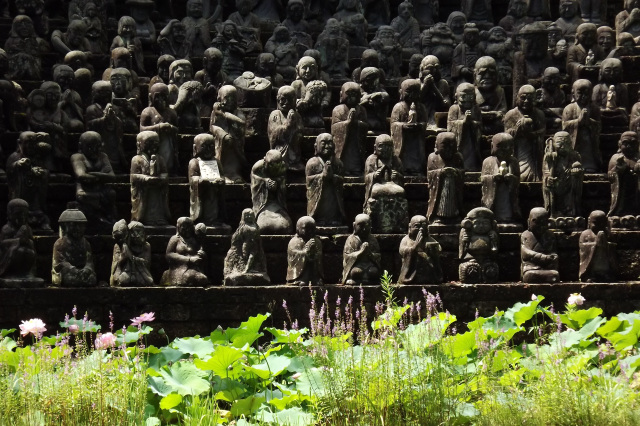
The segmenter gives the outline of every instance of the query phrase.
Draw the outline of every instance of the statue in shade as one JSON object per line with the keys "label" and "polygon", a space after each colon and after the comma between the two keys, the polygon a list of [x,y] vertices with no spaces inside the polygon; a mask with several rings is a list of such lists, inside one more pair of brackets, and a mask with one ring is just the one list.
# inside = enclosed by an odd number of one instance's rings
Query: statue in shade
{"label": "statue in shade", "polygon": [[600,63],[606,57],[602,49],[597,43],[597,28],[595,24],[589,23],[582,23],[577,28],[576,39],[576,43],[568,49],[567,56],[567,73],[572,81],[582,78],[588,79],[596,76]]}
{"label": "statue in shade", "polygon": [[286,166],[279,151],[275,150],[269,150],[263,159],[256,162],[251,171],[251,189],[253,209],[257,219],[257,223],[263,234],[289,234],[292,229],[292,221],[286,209]]}
{"label": "statue in shade", "polygon": [[547,146],[543,160],[543,196],[546,208],[552,218],[563,216],[575,217],[579,216],[581,208],[583,178],[584,170],[582,166],[580,156],[571,146],[571,138],[567,132],[562,131],[557,133],[547,141]]}
{"label": "statue in shade", "polygon": [[317,136],[315,144],[315,156],[308,160],[306,167],[307,207],[307,215],[313,217],[317,225],[323,227],[334,227],[344,225],[346,216],[343,203],[343,176],[344,172],[341,160],[335,156],[335,145],[331,134],[323,133]]}
{"label": "statue in shade", "polygon": [[246,162],[244,150],[246,121],[244,113],[238,107],[238,97],[236,88],[229,85],[224,85],[218,92],[218,100],[213,106],[210,122],[210,131],[216,140],[216,157],[221,163],[226,182],[229,183],[244,183],[242,175]]}
{"label": "statue in shade", "polygon": [[499,247],[499,236],[497,230],[497,224],[492,211],[484,207],[478,207],[471,210],[462,221],[459,237],[459,258],[463,261],[459,266],[459,278],[462,283],[494,283],[498,281],[499,275],[499,268],[496,258]]}
{"label": "statue in shade", "polygon": [[492,137],[491,155],[484,160],[481,173],[482,193],[481,205],[492,211],[498,223],[518,223],[521,217],[519,202],[520,167],[517,159],[514,155],[514,139],[509,133],[498,133]]}
{"label": "statue in shade", "polygon": [[559,281],[558,267],[559,263],[556,246],[556,237],[549,229],[549,214],[543,207],[536,207],[531,210],[528,221],[528,229],[521,234],[521,278],[524,283],[554,283]]}
{"label": "statue in shade", "polygon": [[85,237],[86,218],[82,212],[74,206],[69,207],[60,216],[58,220],[60,227],[60,236],[53,245],[52,273],[52,286],[61,287],[93,287],[97,285],[96,275],[93,262],[91,246]]}
{"label": "statue in shade", "polygon": [[463,206],[464,166],[462,156],[457,150],[457,144],[455,134],[447,132],[437,134],[435,151],[429,155],[427,162],[427,176],[429,187],[429,197],[427,215],[430,224],[444,225],[449,224],[458,224],[462,217]]}
{"label": "statue in shade", "polygon": [[296,110],[296,97],[295,90],[290,86],[283,86],[278,90],[277,97],[277,109],[270,113],[267,130],[269,140],[270,148],[279,150],[282,154],[288,166],[289,170],[299,171],[304,168],[302,161],[301,145],[302,129],[303,127],[302,118]]}
{"label": "statue in shade", "polygon": [[400,100],[394,107],[391,114],[391,136],[394,143],[394,152],[402,162],[407,175],[425,176],[426,152],[425,146],[426,136],[425,131],[428,115],[425,105],[420,100],[420,92],[421,88],[420,81],[416,79],[408,79],[401,82],[400,95]]}
{"label": "statue in shade", "polygon": [[623,129],[627,127],[629,120],[628,107],[629,109],[629,96],[627,87],[623,82],[623,65],[621,60],[617,58],[608,58],[602,61],[599,72],[599,82],[593,87],[592,100],[595,105],[600,108],[601,113],[602,127],[606,129],[606,133],[613,133],[613,130]]}
{"label": "statue in shade", "polygon": [[441,247],[439,243],[429,235],[427,218],[421,215],[417,215],[412,217],[409,223],[408,231],[401,241],[399,251],[400,256],[402,260],[402,264],[398,280],[398,284],[440,284],[443,280],[443,275],[440,260]]}
{"label": "statue in shade", "polygon": [[150,245],[147,241],[144,226],[140,222],[132,221],[127,225],[126,220],[122,219],[114,224],[112,234],[115,241],[112,258],[110,282],[110,287],[141,287],[154,285],[153,278],[149,270],[149,266],[151,261],[151,250]]}
{"label": "statue in shade", "polygon": [[41,80],[42,68],[42,53],[49,51],[48,43],[43,39],[37,36],[31,17],[21,14],[16,16],[13,20],[10,32],[4,45],[4,49],[8,55],[9,71],[10,78],[14,79],[29,80],[36,81]]}
{"label": "statue in shade", "polygon": [[582,164],[587,172],[592,173],[599,172],[602,168],[602,160],[600,148],[600,141],[601,119],[600,109],[592,103],[592,85],[590,81],[585,79],[580,79],[573,82],[572,91],[573,102],[564,108],[562,118],[562,129],[570,134],[573,149],[580,154]]}
{"label": "statue in shade", "polygon": [[386,132],[388,128],[387,119],[389,107],[389,95],[380,83],[381,77],[381,73],[379,69],[374,67],[365,67],[360,74],[360,87],[362,91],[362,95],[360,103],[367,110],[367,121],[369,125],[369,130],[376,133]]}
{"label": "statue in shade", "polygon": [[335,142],[336,150],[336,155],[343,163],[345,170],[345,175],[350,176],[358,176],[362,175],[368,125],[367,114],[365,108],[360,105],[361,97],[361,90],[358,84],[353,82],[347,82],[342,85],[340,96],[340,104],[333,109],[331,131]]}
{"label": "statue in shade", "polygon": [[194,79],[200,82],[203,86],[201,115],[207,117],[211,115],[211,106],[216,102],[218,91],[228,80],[227,76],[222,69],[222,64],[223,58],[222,53],[218,48],[210,47],[205,50],[202,60],[202,69],[195,73]]}
{"label": "statue in shade", "polygon": [[203,132],[201,121],[201,112],[203,87],[201,83],[194,80],[186,82],[180,86],[176,103],[170,106],[178,116],[178,121],[177,123],[179,131],[183,134],[191,134]]}
{"label": "statue in shade", "polygon": [[611,184],[611,206],[608,215],[621,217],[627,215],[637,215],[640,211],[640,163],[638,162],[640,158],[638,133],[632,131],[627,131],[622,134],[618,143],[619,149],[611,158],[608,165],[608,177]]}
{"label": "statue in shade", "polygon": [[143,50],[141,40],[137,35],[136,26],[136,22],[131,16],[122,16],[118,23],[118,31],[112,42],[110,49],[112,52],[115,48],[122,47],[127,48],[132,54],[135,61],[136,71],[144,75],[145,74]]}
{"label": "statue in shade", "polygon": [[288,265],[286,279],[288,284],[303,285],[323,285],[322,248],[322,243],[320,239],[316,234],[316,227],[314,219],[308,216],[303,216],[298,221],[296,225],[296,233],[289,243],[287,249]]}
{"label": "statue in shade", "polygon": [[377,240],[371,233],[371,218],[366,214],[358,214],[355,219],[353,226],[354,231],[347,239],[343,251],[343,265],[342,284],[350,285],[367,284],[375,284],[379,281],[379,277],[381,272],[380,265],[381,254],[379,245]]}
{"label": "statue in shade", "polygon": [[618,35],[624,32],[629,33],[634,37],[640,36],[640,5],[637,0],[624,0],[624,9],[615,16],[615,28]]}
{"label": "statue in shade", "polygon": [[419,77],[421,84],[421,102],[427,110],[427,126],[432,127],[436,127],[435,116],[435,112],[444,112],[448,111],[451,105],[450,88],[449,84],[446,79],[442,77],[442,68],[439,58],[433,55],[427,55],[421,61],[419,67]]}
{"label": "statue in shade", "polygon": [[[340,83],[344,82],[347,78],[349,49],[350,42],[342,30],[340,22],[336,18],[331,18],[326,21],[324,29],[317,39],[314,47],[321,53],[321,59],[323,70],[327,72],[333,82]],[[365,42],[362,46],[366,46],[366,39]]]}
{"label": "statue in shade", "polygon": [[482,163],[481,149],[480,144],[482,140],[482,118],[481,111],[476,102],[476,95],[474,86],[469,83],[461,83],[456,90],[456,97],[457,103],[452,105],[449,109],[447,124],[447,131],[453,133],[456,139],[457,149],[462,156],[464,163],[464,169],[468,171],[479,171]]}
{"label": "statue in shade", "polygon": [[202,224],[198,230],[192,220],[187,217],[180,217],[177,222],[177,234],[171,237],[167,246],[166,253],[166,260],[169,268],[163,273],[160,284],[164,286],[195,287],[204,287],[209,286],[210,282],[206,274],[207,260],[207,256],[202,246],[202,234],[206,233],[205,226]]}
{"label": "statue in shade", "polygon": [[224,260],[224,285],[234,286],[245,285],[266,285],[270,284],[270,279],[267,273],[267,263],[262,244],[259,227],[254,212],[250,209],[244,209],[241,215],[241,219],[238,227],[231,238],[231,246]]}
{"label": "statue in shade", "polygon": [[581,233],[579,240],[580,266],[579,267],[579,278],[581,282],[599,282],[608,283],[614,281],[617,275],[616,244],[609,241],[610,235],[609,222],[607,216],[603,211],[595,210],[589,215],[588,224],[588,228]]}

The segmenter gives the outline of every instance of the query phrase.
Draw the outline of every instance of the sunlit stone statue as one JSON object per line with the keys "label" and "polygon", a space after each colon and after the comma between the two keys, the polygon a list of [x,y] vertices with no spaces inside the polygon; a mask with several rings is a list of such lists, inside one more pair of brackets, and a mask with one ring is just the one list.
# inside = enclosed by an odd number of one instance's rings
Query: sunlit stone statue
{"label": "sunlit stone statue", "polygon": [[536,207],[531,210],[528,221],[528,229],[521,234],[521,278],[524,283],[554,283],[559,281],[559,276],[558,269],[559,261],[556,248],[556,237],[549,229],[549,214],[543,207]]}
{"label": "sunlit stone statue", "polygon": [[277,99],[277,109],[270,113],[267,130],[270,148],[279,150],[282,154],[290,170],[298,171],[304,168],[302,161],[301,145],[302,131],[303,125],[301,116],[296,110],[296,95],[295,90],[290,86],[283,86],[278,90]]}
{"label": "sunlit stone statue", "polygon": [[390,99],[388,94],[380,82],[381,78],[381,73],[378,68],[370,67],[366,67],[361,71],[360,78],[360,85],[362,92],[362,97],[360,103],[367,110],[367,121],[369,125],[369,130],[375,134],[387,131],[388,127],[387,120],[389,109],[389,103]]}
{"label": "sunlit stone statue", "polygon": [[484,207],[478,207],[471,210],[462,221],[459,237],[459,258],[463,261],[459,266],[459,278],[462,283],[493,283],[498,281],[499,275],[499,268],[496,258],[499,247],[499,236],[497,230],[497,225],[492,211]]}
{"label": "sunlit stone statue", "polygon": [[638,162],[640,158],[638,134],[632,131],[627,131],[622,134],[618,143],[618,152],[613,155],[608,164],[608,177],[611,184],[611,204],[608,215],[621,217],[627,215],[637,215],[640,211],[640,163]]}
{"label": "sunlit stone statue", "polygon": [[288,265],[286,279],[288,284],[301,285],[323,285],[322,250],[322,243],[320,239],[316,234],[316,227],[314,219],[308,216],[303,216],[298,221],[296,225],[296,234],[290,241],[287,249]]}
{"label": "sunlit stone statue", "polygon": [[91,246],[85,237],[86,218],[82,212],[76,208],[71,207],[62,212],[58,220],[60,227],[60,235],[53,247],[52,272],[51,285],[57,287],[93,287],[97,285],[96,275],[93,262]]}
{"label": "sunlit stone statue", "polygon": [[166,253],[166,261],[169,267],[163,274],[161,280],[160,284],[164,286],[195,287],[205,287],[211,285],[206,273],[207,267],[207,256],[202,246],[202,242],[195,225],[191,219],[187,217],[180,217],[177,222],[177,234],[171,237],[167,246]]}
{"label": "sunlit stone statue", "polygon": [[394,153],[401,159],[406,175],[425,176],[426,152],[425,146],[426,136],[426,124],[428,120],[428,115],[426,107],[420,100],[420,92],[421,88],[420,81],[416,79],[407,79],[402,82],[400,90],[400,100],[393,108],[390,119],[391,127],[391,136],[394,143]]}
{"label": "sunlit stone statue", "polygon": [[427,218],[420,215],[416,215],[411,218],[406,236],[404,236],[400,244],[399,253],[402,260],[402,264],[398,280],[398,284],[438,284],[443,282],[443,275],[440,260],[441,247],[439,243],[429,235]]}
{"label": "sunlit stone statue", "polygon": [[455,134],[448,132],[444,132],[437,135],[435,151],[429,155],[427,162],[427,175],[429,186],[429,197],[427,215],[430,224],[443,225],[457,224],[461,220],[463,212],[463,203],[464,166],[462,155],[458,152]]}
{"label": "sunlit stone statue", "polygon": [[136,287],[153,286],[154,284],[149,268],[151,260],[151,249],[150,245],[147,241],[144,226],[140,222],[132,221],[127,225],[126,220],[122,219],[114,224],[112,234],[115,241],[113,252],[111,268],[110,283],[110,287]]}
{"label": "sunlit stone statue", "polygon": [[250,208],[242,210],[241,219],[238,227],[231,238],[231,246],[224,260],[224,285],[230,286],[251,285],[266,285],[270,284],[270,279],[267,273],[267,263],[262,244],[260,233],[260,229],[256,222],[256,218],[254,213]]}
{"label": "sunlit stone statue", "polygon": [[588,224],[588,228],[581,233],[579,241],[580,262],[579,271],[579,278],[581,282],[604,282],[608,283],[615,280],[617,272],[616,249],[616,244],[609,241],[610,237],[609,224],[606,213],[600,210],[595,210],[589,215]]}
{"label": "sunlit stone statue", "polygon": [[244,151],[245,132],[246,122],[244,114],[238,107],[238,97],[236,88],[229,85],[224,85],[218,92],[218,100],[213,106],[210,123],[210,131],[216,140],[216,158],[220,161],[224,174],[227,183],[244,183],[242,175],[246,164],[246,159]]}
{"label": "sunlit stone statue", "polygon": [[286,165],[279,150],[269,150],[263,159],[256,162],[251,171],[251,187],[253,210],[256,215],[258,225],[263,234],[289,234],[292,229],[292,221],[286,209]]}
{"label": "sunlit stone statue", "polygon": [[347,239],[343,251],[343,265],[342,284],[350,285],[367,284],[374,284],[378,282],[381,273],[380,266],[381,253],[377,239],[371,233],[371,220],[369,216],[365,214],[358,214],[355,219],[353,226],[354,231]]}
{"label": "sunlit stone statue", "polygon": [[368,125],[367,114],[365,109],[360,105],[361,97],[361,90],[358,84],[353,82],[347,82],[342,85],[340,96],[340,104],[333,109],[331,131],[336,147],[336,156],[342,161],[346,176],[355,176],[362,175]]}
{"label": "sunlit stone statue", "polygon": [[552,218],[563,216],[575,217],[579,216],[581,208],[583,178],[584,170],[580,161],[580,155],[572,149],[570,135],[566,132],[562,131],[557,133],[549,139],[543,160],[543,196],[546,208]]}
{"label": "sunlit stone statue", "polygon": [[462,156],[464,163],[464,169],[468,171],[479,171],[481,167],[482,162],[480,146],[482,133],[482,120],[481,111],[476,102],[476,95],[474,86],[469,83],[461,83],[456,90],[456,97],[457,103],[453,104],[449,109],[447,124],[447,131],[453,133],[456,139],[457,149]]}
{"label": "sunlit stone statue", "polygon": [[492,137],[491,155],[484,160],[481,174],[482,192],[482,206],[492,211],[497,222],[507,224],[518,223],[521,217],[519,202],[520,167],[517,159],[514,155],[514,139],[509,133],[498,133]]}
{"label": "sunlit stone statue", "polygon": [[591,82],[585,79],[580,79],[573,82],[572,91],[573,102],[565,107],[563,111],[562,122],[562,128],[571,135],[573,149],[578,152],[581,158],[581,163],[587,172],[592,173],[601,171],[602,167],[602,160],[600,148],[600,141],[601,119],[600,109],[592,103],[592,86]]}

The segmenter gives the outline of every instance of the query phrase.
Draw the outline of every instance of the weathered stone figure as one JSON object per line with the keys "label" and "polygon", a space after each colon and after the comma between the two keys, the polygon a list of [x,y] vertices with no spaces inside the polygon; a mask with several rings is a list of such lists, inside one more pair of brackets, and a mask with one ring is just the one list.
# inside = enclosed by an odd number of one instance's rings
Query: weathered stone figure
{"label": "weathered stone figure", "polygon": [[597,43],[597,28],[595,24],[589,23],[583,23],[578,27],[576,37],[576,44],[570,47],[567,54],[567,72],[570,76],[572,81],[582,78],[592,78],[596,73],[601,61],[606,58],[602,49]]}
{"label": "weathered stone figure", "polygon": [[314,47],[321,53],[321,59],[323,70],[328,73],[332,81],[338,83],[342,83],[347,79],[348,61],[350,42],[342,31],[338,20],[332,18],[326,21],[324,30],[318,37]]}
{"label": "weathered stone figure", "polygon": [[195,226],[192,220],[187,217],[180,217],[177,222],[177,234],[170,238],[166,251],[166,259],[169,269],[163,273],[160,284],[164,286],[197,287],[205,287],[211,284],[206,274],[207,264],[207,256],[203,248]]}
{"label": "weathered stone figure", "polygon": [[498,133],[492,137],[491,155],[484,160],[481,173],[482,193],[481,205],[494,213],[495,220],[499,223],[518,223],[521,217],[519,202],[520,167],[517,159],[514,155],[514,139],[509,133]]}
{"label": "weathered stone figure", "polygon": [[618,143],[619,149],[611,158],[608,165],[608,177],[611,184],[611,206],[608,215],[614,216],[637,215],[640,211],[640,164],[638,161],[640,157],[639,148],[639,142],[637,133],[632,131],[627,131],[622,134]]}
{"label": "weathered stone figure", "polygon": [[244,70],[243,59],[247,52],[248,46],[238,31],[237,25],[232,21],[228,20],[220,25],[220,30],[218,34],[212,41],[211,46],[218,49],[223,53],[222,70],[228,77],[231,81],[241,75]]}
{"label": "weathered stone figure", "polygon": [[167,85],[163,83],[157,83],[150,89],[149,98],[149,106],[144,109],[140,116],[140,132],[151,131],[156,133],[160,140],[159,154],[165,161],[168,170],[173,173],[177,173],[177,152],[176,148],[178,139],[178,118],[177,114],[169,105],[169,90]]}
{"label": "weathered stone figure", "polygon": [[580,79],[573,82],[572,91],[573,102],[565,107],[563,111],[562,122],[562,128],[571,135],[573,149],[579,153],[581,158],[581,162],[586,171],[590,173],[599,172],[602,168],[602,161],[600,147],[600,138],[601,120],[600,109],[592,103],[592,85],[588,80]]}
{"label": "weathered stone figure", "polygon": [[622,61],[617,58],[606,58],[601,64],[599,74],[599,82],[594,86],[592,97],[593,102],[601,111],[602,129],[607,133],[620,129],[626,128],[629,121],[629,116],[628,112],[629,104],[629,96],[627,87],[623,82],[623,68]]}
{"label": "weathered stone figure", "polygon": [[528,221],[528,229],[521,234],[521,278],[524,283],[554,283],[559,281],[558,264],[559,264],[556,246],[556,239],[554,234],[549,229],[549,214],[543,207],[536,207],[531,210]]}
{"label": "weathered stone figure", "polygon": [[92,256],[91,246],[84,236],[86,218],[82,212],[76,208],[67,208],[60,216],[58,220],[60,227],[60,236],[53,246],[52,275],[51,285],[57,287],[92,287],[97,285],[96,276]]}
{"label": "weathered stone figure", "polygon": [[614,281],[617,273],[616,250],[616,244],[609,241],[609,237],[610,231],[607,216],[603,211],[595,210],[589,216],[588,228],[581,233],[579,241],[580,262],[579,271],[579,278],[581,282],[609,282]]}
{"label": "weathered stone figure", "polygon": [[[420,38],[421,52],[424,56],[432,55],[439,59],[441,66],[442,77],[450,83],[452,82],[451,71],[452,73],[452,60],[455,48],[458,43],[452,31],[447,24],[441,22],[436,24],[432,27],[423,31]],[[460,15],[454,20],[465,20],[464,15]],[[452,15],[457,13],[461,12],[453,12]]]}
{"label": "weathered stone figure", "polygon": [[192,80],[184,83],[180,86],[176,103],[170,106],[178,116],[178,129],[184,134],[192,134],[201,132],[203,129],[201,123],[201,114],[203,86],[200,82]]}
{"label": "weathered stone figure", "polygon": [[367,121],[369,126],[369,130],[375,134],[388,131],[387,119],[390,99],[388,94],[384,88],[380,83],[381,75],[379,68],[370,67],[366,67],[361,71],[360,78],[360,87],[362,91],[362,96],[360,101],[360,105],[364,106],[367,112]]}
{"label": "weathered stone figure", "polygon": [[[420,32],[420,23],[414,16],[414,5],[409,1],[403,1],[398,6],[398,15],[392,20],[390,25],[398,35],[398,39],[403,49],[403,56],[408,56],[418,52],[419,48]],[[424,19],[424,15],[419,15],[421,19]],[[429,25],[433,25],[433,21],[426,24]]]}
{"label": "weathered stone figure", "polygon": [[624,0],[624,10],[618,13],[615,19],[615,28],[618,35],[624,32],[630,33],[634,37],[640,36],[640,1],[636,0]]}
{"label": "weathered stone figure", "polygon": [[456,148],[457,144],[455,134],[448,132],[444,132],[437,135],[435,151],[429,155],[427,163],[427,175],[429,186],[429,198],[427,216],[430,224],[458,224],[462,217],[463,205],[464,162],[461,155]]}
{"label": "weathered stone figure", "polygon": [[395,31],[390,25],[381,25],[378,29],[374,38],[369,44],[370,47],[378,52],[380,57],[380,68],[384,73],[387,79],[396,81],[401,76],[400,72],[400,68],[402,64],[402,56],[403,50]]}
{"label": "weathered stone figure", "polygon": [[127,225],[126,220],[122,219],[114,224],[112,234],[115,241],[112,259],[110,282],[110,287],[134,287],[153,286],[154,284],[149,268],[151,260],[151,250],[150,245],[146,240],[146,236],[144,227],[140,222],[132,221]]}
{"label": "weathered stone figure", "polygon": [[270,284],[270,279],[267,273],[267,261],[263,250],[259,227],[256,222],[256,218],[254,212],[250,209],[243,209],[241,219],[238,227],[232,236],[231,241],[231,246],[224,260],[224,285],[266,285]]}
{"label": "weathered stone figure", "polygon": [[482,114],[482,129],[484,134],[494,134],[503,130],[503,126],[502,122],[504,115],[507,111],[506,97],[503,88],[499,84],[497,64],[494,58],[487,56],[482,56],[476,63],[474,69],[474,78],[476,99],[476,103],[480,109]]}
{"label": "weathered stone figure", "polygon": [[118,35],[115,36],[112,42],[110,49],[112,51],[118,47],[122,47],[126,48],[131,52],[135,62],[135,71],[136,71],[144,75],[145,74],[143,53],[141,40],[136,33],[136,22],[131,16],[122,16],[118,23]]}
{"label": "weathered stone figure", "polygon": [[176,19],[172,19],[167,24],[160,32],[156,42],[162,55],[170,55],[177,59],[184,59],[189,57],[191,50],[191,42],[186,37],[186,29],[183,23]]}
{"label": "weathered stone figure", "polygon": [[373,284],[379,282],[380,270],[380,248],[376,238],[371,233],[371,220],[369,216],[365,214],[358,214],[355,219],[353,226],[354,231],[347,239],[343,251],[343,265],[342,284],[350,285],[367,284]]}
{"label": "weathered stone figure", "polygon": [[398,284],[438,284],[442,283],[443,279],[442,269],[440,263],[440,258],[441,248],[439,243],[429,235],[427,218],[420,215],[416,215],[411,218],[408,229],[408,233],[402,240],[400,244],[399,253],[402,260],[402,264],[398,280]]}
{"label": "weathered stone figure", "polygon": [[118,115],[122,122],[124,133],[134,134],[139,131],[139,124],[137,116],[138,106],[138,102],[134,94],[131,90],[132,86],[132,82],[131,73],[125,68],[115,68],[111,73],[109,79],[112,90],[112,96],[111,103],[114,107]]}
{"label": "weathered stone figure", "polygon": [[207,117],[211,115],[211,107],[217,98],[218,90],[229,81],[227,75],[222,70],[222,66],[223,56],[221,51],[217,48],[211,47],[204,50],[203,63],[203,69],[197,72],[194,77],[195,80],[200,82],[203,86],[202,103],[201,115]]}
{"label": "weathered stone figure", "polygon": [[519,90],[523,85],[528,84],[538,88],[545,69],[552,66],[556,66],[550,56],[547,48],[548,42],[547,30],[544,24],[537,22],[527,25],[520,30],[519,35],[521,42],[521,51],[514,53],[513,68],[513,95],[515,105],[515,99]]}
{"label": "weathered stone figure", "polygon": [[9,59],[9,75],[11,79],[41,80],[42,67],[41,60],[42,53],[48,51],[48,43],[44,40],[37,36],[31,18],[25,15],[18,15],[13,20],[10,33],[5,43],[4,47]]}
{"label": "weathered stone figure", "polygon": [[461,0],[461,10],[466,17],[468,22],[476,23],[480,28],[486,29],[491,28],[493,24],[492,8],[490,0]]}
{"label": "weathered stone figure", "polygon": [[365,151],[366,137],[368,129],[368,123],[366,110],[360,105],[361,97],[361,90],[358,84],[353,82],[347,82],[342,85],[340,96],[340,104],[333,109],[331,131],[336,147],[336,156],[342,161],[346,176],[355,176],[362,175]]}
{"label": "weathered stone figure", "polygon": [[497,225],[492,211],[484,207],[477,207],[470,211],[462,222],[459,237],[459,258],[463,261],[459,267],[459,280],[464,283],[493,283],[498,281],[499,275],[499,268],[496,258],[499,247],[499,236],[497,230]]}
{"label": "weathered stone figure", "polygon": [[296,108],[302,117],[304,126],[308,128],[319,129],[324,128],[324,124],[322,112],[323,105],[325,101],[328,90],[327,84],[321,80],[314,80],[306,84],[304,96],[296,101]]}
{"label": "weathered stone figure", "polygon": [[182,19],[182,23],[186,31],[185,38],[191,46],[191,56],[202,56],[211,43],[211,37],[210,32],[212,24],[216,22],[220,17],[222,11],[219,3],[215,12],[208,16],[204,16],[204,7],[203,0],[187,0],[186,16]]}
{"label": "weathered stone figure", "polygon": [[469,23],[464,25],[464,36],[462,42],[456,46],[453,53],[451,75],[452,79],[458,84],[465,82],[469,83],[473,82],[473,72],[476,62],[481,55],[479,48],[480,36],[478,27],[474,23]]}
{"label": "weathered stone figure", "polygon": [[305,171],[307,192],[307,215],[313,217],[317,225],[323,227],[334,227],[344,225],[346,217],[343,202],[343,176],[344,172],[341,160],[336,157],[333,137],[327,133],[322,133],[316,138],[315,149],[315,156],[308,160]]}
{"label": "weathered stone figure", "polygon": [[[421,102],[427,110],[427,119],[426,123],[428,127],[433,128],[437,127],[435,120],[435,112],[447,112],[451,106],[450,87],[446,79],[442,77],[442,68],[438,57],[431,55],[427,55],[421,61],[419,67],[419,77],[421,84]],[[404,92],[401,85],[401,93]]]}
{"label": "weathered stone figure", "polygon": [[302,129],[303,127],[302,118],[296,110],[296,95],[295,90],[290,86],[283,86],[278,90],[277,99],[277,109],[270,113],[267,130],[269,140],[270,148],[279,150],[282,154],[288,166],[289,170],[299,171],[305,169],[302,160],[301,145]]}
{"label": "weathered stone figure", "polygon": [[59,103],[59,107],[67,116],[68,121],[66,125],[67,130],[71,133],[83,132],[85,127],[83,109],[83,101],[78,92],[74,89],[75,85],[75,74],[72,68],[66,65],[57,65],[53,70],[53,80],[60,86],[61,92],[61,97]]}
{"label": "weathered stone figure", "polygon": [[59,173],[68,170],[68,160],[69,156],[68,147],[67,132],[69,129],[69,121],[65,112],[61,109],[59,104],[62,95],[60,87],[56,82],[48,81],[41,84],[40,88],[31,92],[29,96],[29,108],[27,113],[29,121],[29,128],[34,131],[41,132],[46,132],[50,137],[52,148],[52,156],[51,171]]}
{"label": "weathered stone figure", "polygon": [[122,121],[118,116],[111,102],[112,91],[110,82],[102,81],[98,81],[92,84],[92,104],[88,106],[85,112],[86,128],[90,131],[94,131],[100,134],[103,144],[104,150],[108,157],[114,172],[121,173],[125,173],[129,171],[129,161],[125,156],[122,144],[122,140],[123,130]]}
{"label": "weathered stone figure", "polygon": [[583,24],[584,22],[580,16],[580,9],[578,0],[561,0],[559,3],[559,17],[554,23],[561,29],[563,37],[570,43],[574,42],[579,25]]}
{"label": "weathered stone figure", "polygon": [[424,104],[420,100],[420,92],[421,88],[420,81],[416,79],[407,79],[402,82],[400,90],[400,101],[394,107],[391,114],[391,135],[394,145],[394,153],[401,160],[407,175],[425,176],[426,152],[425,146],[426,136],[425,132],[428,114]]}
{"label": "weathered stone figure", "polygon": [[303,216],[298,221],[296,225],[296,234],[289,242],[287,250],[288,264],[286,280],[288,284],[303,285],[323,285],[322,250],[322,243],[319,237],[316,236],[316,228],[314,219],[308,216]]}
{"label": "weathered stone figure", "polygon": [[214,136],[216,140],[216,158],[220,161],[225,179],[228,183],[244,183],[242,175],[246,164],[246,160],[244,151],[245,131],[246,123],[244,114],[238,108],[238,99],[236,87],[225,85],[218,92],[218,101],[214,104],[210,122],[210,131]]}
{"label": "weathered stone figure", "polygon": [[463,157],[465,171],[479,171],[482,163],[481,150],[480,146],[482,131],[482,120],[481,111],[476,102],[476,95],[474,86],[469,83],[461,83],[456,90],[456,97],[457,103],[452,105],[449,109],[447,124],[447,131],[453,133],[456,139],[457,149]]}
{"label": "weathered stone figure", "polygon": [[567,132],[562,131],[557,133],[547,141],[547,146],[543,161],[543,196],[546,208],[552,218],[563,216],[575,217],[579,216],[581,207],[583,176],[584,170],[580,161],[580,155],[571,148],[571,138]]}
{"label": "weathered stone figure", "polygon": [[263,159],[255,163],[251,171],[251,187],[253,210],[257,219],[257,223],[263,234],[289,234],[292,229],[292,222],[286,208],[286,165],[279,150],[269,150]]}

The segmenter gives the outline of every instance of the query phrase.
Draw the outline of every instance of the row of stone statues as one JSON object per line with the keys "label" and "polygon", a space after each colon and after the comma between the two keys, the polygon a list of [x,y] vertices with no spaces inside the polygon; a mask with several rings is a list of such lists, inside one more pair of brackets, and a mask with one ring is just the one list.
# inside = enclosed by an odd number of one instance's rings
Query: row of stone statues
{"label": "row of stone statues", "polygon": [[[484,206],[470,210],[462,222],[459,237],[459,278],[462,283],[493,283],[499,281],[499,233],[493,212]],[[70,207],[59,218],[60,238],[54,243],[51,286],[90,287],[97,284],[91,247],[85,236],[86,217],[78,208]],[[36,252],[27,218],[28,205],[24,200],[14,199],[8,205],[8,222],[0,232],[0,281],[3,286],[20,287],[24,285],[41,286],[44,280],[35,277]],[[207,255],[203,248],[207,227],[183,216],[177,220],[177,233],[170,238],[166,251],[167,268],[158,284],[166,286],[207,286],[211,284],[207,275]],[[261,228],[252,209],[242,211],[240,224],[231,238],[231,245],[224,262],[224,285],[265,285],[270,283],[260,235]],[[151,257],[150,246],[146,239],[144,226],[140,222],[120,220],[113,227],[114,245],[110,279],[111,287],[150,286],[155,283],[149,271]],[[443,276],[440,261],[441,246],[429,233],[426,216],[414,216],[409,223],[407,234],[400,243],[399,252],[402,262],[398,284],[442,284]],[[545,282],[555,283],[559,280],[555,235],[549,229],[549,213],[543,208],[533,208],[529,216],[528,227],[521,235],[521,277],[524,283]],[[351,233],[344,245],[342,285],[377,284],[381,273],[379,244],[372,232],[372,219],[365,213],[356,216]],[[580,262],[579,277],[581,281],[613,281],[616,275],[615,244],[609,241],[609,229],[606,213],[594,210],[589,217],[588,229],[582,232],[579,240]],[[297,221],[296,230],[287,247],[287,283],[298,285],[323,285],[322,242],[317,234],[316,223],[312,217],[304,216]]]}

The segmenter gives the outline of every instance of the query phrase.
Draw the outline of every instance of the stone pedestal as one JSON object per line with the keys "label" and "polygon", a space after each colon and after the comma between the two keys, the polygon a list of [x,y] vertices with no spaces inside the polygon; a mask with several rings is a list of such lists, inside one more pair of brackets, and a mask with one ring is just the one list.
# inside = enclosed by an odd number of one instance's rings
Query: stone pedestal
{"label": "stone pedestal", "polygon": [[408,203],[406,198],[394,197],[387,197],[383,196],[375,199],[370,199],[363,211],[371,217],[372,227],[372,232],[376,234],[402,233],[406,232],[408,219]]}
{"label": "stone pedestal", "polygon": [[348,234],[350,229],[346,226],[316,226],[316,231],[317,235],[330,236],[342,234]]}
{"label": "stone pedestal", "polygon": [[262,274],[252,273],[248,273],[246,274],[235,274],[228,276],[224,278],[223,286],[265,286],[271,284],[270,280],[268,276]]}
{"label": "stone pedestal", "polygon": [[145,225],[144,228],[145,228],[145,232],[147,236],[158,235],[174,235],[176,232],[176,227],[172,225],[160,226],[149,226]]}
{"label": "stone pedestal", "polygon": [[44,279],[36,277],[32,277],[30,278],[0,278],[0,288],[40,288],[45,287]]}

